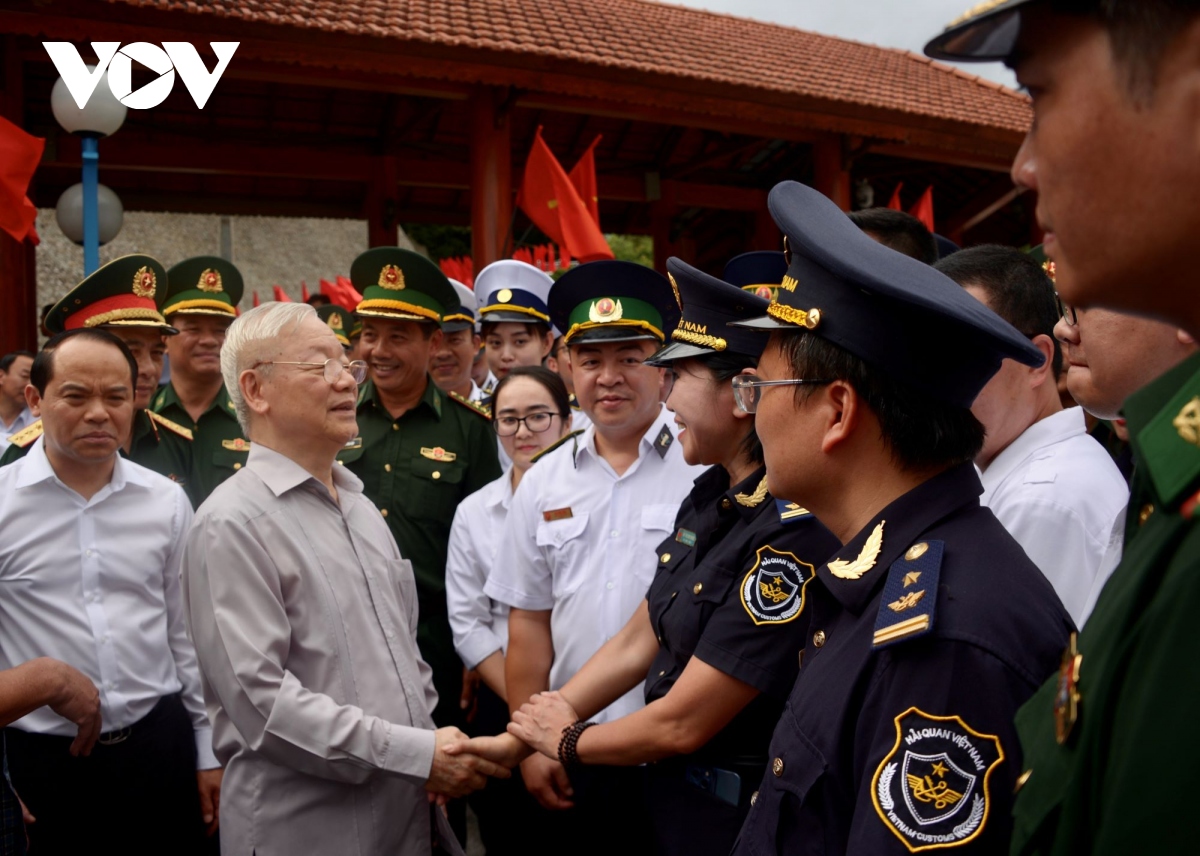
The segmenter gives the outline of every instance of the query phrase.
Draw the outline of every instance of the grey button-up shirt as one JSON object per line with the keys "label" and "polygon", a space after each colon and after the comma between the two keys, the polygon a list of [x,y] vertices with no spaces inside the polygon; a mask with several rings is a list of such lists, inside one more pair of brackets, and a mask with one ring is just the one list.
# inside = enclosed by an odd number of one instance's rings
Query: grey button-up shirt
{"label": "grey button-up shirt", "polygon": [[429,667],[421,660],[415,640],[417,605],[413,573],[374,506],[362,496],[362,483],[342,466],[333,470],[339,501],[295,462],[255,442],[244,469],[219,487],[200,508],[187,538],[183,570],[189,622],[200,663],[216,754],[226,767],[221,800],[221,851],[234,856],[309,853],[367,854],[431,852],[431,812],[423,786],[431,770],[435,741],[430,713],[436,701]]}

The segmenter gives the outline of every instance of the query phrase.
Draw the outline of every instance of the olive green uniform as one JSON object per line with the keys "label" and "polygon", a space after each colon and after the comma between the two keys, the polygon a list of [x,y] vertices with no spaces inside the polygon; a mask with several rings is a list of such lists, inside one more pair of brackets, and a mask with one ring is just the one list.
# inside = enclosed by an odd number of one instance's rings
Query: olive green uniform
{"label": "olive green uniform", "polygon": [[431,666],[439,700],[433,718],[438,725],[461,724],[460,702],[463,666],[455,651],[448,619],[445,592],[445,568],[450,530],[456,508],[462,499],[500,476],[496,440],[487,417],[475,406],[441,392],[428,377],[425,392],[417,405],[395,420],[383,406],[371,381],[362,387],[357,408],[360,437],[338,457],[364,483],[364,493],[380,509],[404,557],[412,562],[417,584],[419,607],[418,644],[424,660]]}
{"label": "olive green uniform", "polygon": [[[1200,603],[1200,357],[1195,355],[1131,397],[1124,408],[1135,456],[1135,473],[1124,558],[1105,587],[1077,643],[1078,658],[1065,655],[1063,671],[1045,684],[1016,715],[1028,775],[1016,798],[1012,854],[1167,854],[1195,852],[1200,845],[1200,815],[1190,803],[1197,752],[1191,742],[1200,695],[1195,663],[1200,662],[1200,634],[1194,633]],[[1071,698],[1077,699],[1072,725]]]}
{"label": "olive green uniform", "polygon": [[[130,451],[121,453],[130,460],[181,484],[194,504],[198,504],[191,490],[190,476],[192,455],[191,450],[192,441],[186,428],[163,419],[147,411],[136,411],[131,428],[133,435]],[[43,431],[40,419],[12,437],[12,442],[0,459],[0,467],[22,458]]]}
{"label": "olive green uniform", "polygon": [[185,486],[195,506],[199,507],[217,486],[245,465],[250,447],[237,420],[234,407],[224,386],[198,421],[193,420],[180,401],[172,383],[159,388],[150,405],[154,412],[189,429],[192,434],[191,465]]}

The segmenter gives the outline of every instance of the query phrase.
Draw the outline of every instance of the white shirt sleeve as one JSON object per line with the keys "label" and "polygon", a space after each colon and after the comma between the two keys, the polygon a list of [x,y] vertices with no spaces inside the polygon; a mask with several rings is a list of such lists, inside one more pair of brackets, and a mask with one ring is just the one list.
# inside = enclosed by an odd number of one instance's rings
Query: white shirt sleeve
{"label": "white shirt sleeve", "polygon": [[448,613],[456,651],[468,669],[474,669],[488,656],[503,649],[505,643],[495,631],[491,600],[484,592],[490,561],[484,554],[486,545],[479,543],[483,538],[500,538],[502,533],[488,530],[473,512],[485,511],[483,504],[467,499],[457,509],[450,533],[445,579]]}
{"label": "white shirt sleeve", "polygon": [[537,485],[535,478],[546,473],[531,469],[522,480],[513,497],[499,550],[484,587],[485,594],[495,600],[516,608],[533,611],[552,610],[555,604],[552,571],[546,557],[536,542],[536,528],[538,524]]}

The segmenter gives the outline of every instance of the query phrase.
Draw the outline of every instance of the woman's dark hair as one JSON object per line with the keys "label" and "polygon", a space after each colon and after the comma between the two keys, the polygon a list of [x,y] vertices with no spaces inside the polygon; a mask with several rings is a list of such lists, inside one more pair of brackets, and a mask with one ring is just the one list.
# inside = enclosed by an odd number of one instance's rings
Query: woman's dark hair
{"label": "woman's dark hair", "polygon": [[[935,398],[893,378],[855,355],[819,336],[802,331],[796,333],[774,334],[768,347],[779,347],[781,355],[787,359],[795,378],[823,378],[844,380],[850,384],[879,421],[883,438],[900,468],[911,471],[972,461],[983,446],[984,427],[969,410]],[[805,401],[816,391],[816,386],[795,386],[797,403]]]}
{"label": "woman's dark hair", "polygon": [[495,321],[483,320],[481,323],[481,336],[485,337],[495,330],[496,325],[507,323],[514,323],[521,324],[529,335],[540,338],[544,337],[551,332],[551,326],[547,323],[536,321],[525,322]]}
{"label": "woman's dark hair", "polygon": [[[696,356],[696,360],[710,371],[718,383],[727,384],[734,377],[747,369],[756,367],[758,363],[757,359],[748,355],[729,352],[715,352]],[[753,419],[751,419],[749,431],[740,443],[739,452],[758,467],[764,463],[763,449],[755,429]]]}
{"label": "woman's dark hair", "polygon": [[558,414],[564,418],[571,415],[569,395],[564,382],[558,374],[542,366],[523,366],[512,369],[504,378],[499,380],[493,392],[492,401],[493,410],[495,410],[502,392],[509,384],[513,378],[527,377],[542,385],[550,394]]}
{"label": "woman's dark hair", "polygon": [[40,396],[44,396],[47,388],[54,376],[54,361],[55,351],[65,342],[74,338],[88,339],[111,345],[117,348],[128,363],[131,380],[131,394],[136,390],[138,369],[136,360],[125,343],[121,339],[109,332],[101,329],[84,327],[66,331],[52,337],[34,359],[30,372],[30,383],[37,389]]}

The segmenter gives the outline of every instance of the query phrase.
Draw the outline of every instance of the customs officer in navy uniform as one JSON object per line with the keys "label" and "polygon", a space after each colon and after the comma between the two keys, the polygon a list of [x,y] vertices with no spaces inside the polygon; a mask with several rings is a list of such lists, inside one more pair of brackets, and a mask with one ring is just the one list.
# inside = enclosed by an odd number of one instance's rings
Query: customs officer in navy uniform
{"label": "customs officer in navy uniform", "polygon": [[1012,716],[1056,667],[1073,625],[1049,583],[980,501],[981,485],[972,463],[984,433],[968,408],[1005,357],[1034,365],[1043,358],[1027,339],[936,271],[874,242],[818,191],[787,181],[771,191],[768,205],[790,248],[789,270],[764,317],[740,323],[774,331],[759,363],[758,378],[734,379],[739,404],[755,412],[772,494],[802,501],[844,544],[806,587],[809,630],[797,680],[771,740],[768,765],[734,852],[738,854],[901,854],[932,849],[969,853],[1006,853],[1014,788],[1022,767]]}
{"label": "customs officer in navy uniform", "polygon": [[[797,653],[808,631],[805,590],[816,569],[841,543],[804,508],[777,500],[770,494],[752,416],[737,409],[729,381],[754,368],[767,337],[763,333],[729,326],[729,321],[761,315],[768,301],[705,274],[672,257],[666,265],[683,314],[666,345],[646,361],[671,370],[674,380],[668,402],[688,464],[708,464],[677,512],[672,532],[654,548],[659,565],[645,598],[625,627],[555,694],[539,695],[515,715],[513,732],[550,757],[558,760],[565,727],[573,742],[573,763],[631,765],[650,762],[647,793],[657,854],[728,854],[748,809],[750,796],[766,768],[768,740],[798,671]],[[600,726],[585,721],[629,690],[643,684],[646,707]]]}

